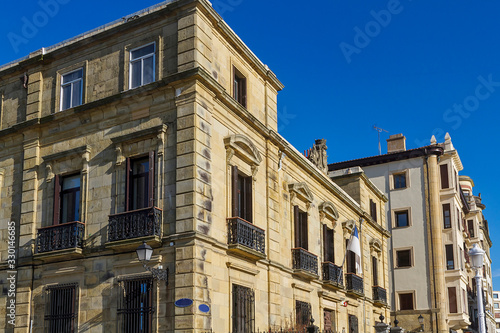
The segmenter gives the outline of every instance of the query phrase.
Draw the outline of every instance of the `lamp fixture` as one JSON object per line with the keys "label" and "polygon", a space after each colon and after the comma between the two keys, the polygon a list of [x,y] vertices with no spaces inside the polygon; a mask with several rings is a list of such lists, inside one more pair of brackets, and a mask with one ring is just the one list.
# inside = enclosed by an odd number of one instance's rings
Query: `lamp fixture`
{"label": "lamp fixture", "polygon": [[139,246],[136,250],[137,255],[138,259],[143,265],[144,269],[151,272],[154,278],[158,280],[164,280],[168,285],[168,276],[169,272],[168,268],[164,269],[160,264],[158,268],[152,268],[147,265],[151,258],[153,251],[152,247],[147,244],[144,241],[143,244]]}

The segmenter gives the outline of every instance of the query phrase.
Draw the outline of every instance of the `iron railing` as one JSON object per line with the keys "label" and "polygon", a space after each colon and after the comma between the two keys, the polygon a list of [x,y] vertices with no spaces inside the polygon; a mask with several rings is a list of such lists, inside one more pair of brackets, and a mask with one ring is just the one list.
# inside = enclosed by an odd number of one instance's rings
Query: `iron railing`
{"label": "iron railing", "polygon": [[77,284],[68,284],[64,285],[58,285],[49,287],[45,290],[47,298],[45,320],[48,333],[53,333],[66,332],[71,333],[76,332],[75,328],[76,324],[76,319],[78,315],[77,306],[78,291]]}
{"label": "iron railing", "polygon": [[120,281],[120,285],[122,290],[122,294],[119,300],[120,303],[117,312],[119,317],[121,332],[126,333],[135,333],[139,332],[144,333],[153,333],[153,323],[152,319],[155,311],[153,295],[154,293],[153,279],[150,277],[141,277],[143,278],[129,279]]}
{"label": "iron railing", "polygon": [[387,293],[386,289],[383,288],[378,286],[373,286],[372,289],[372,297],[374,302],[378,303],[387,304]]}
{"label": "iron railing", "polygon": [[228,225],[228,245],[242,245],[246,247],[261,253],[265,255],[265,231],[246,221],[238,217],[236,217],[227,219]]}
{"label": "iron railing", "polygon": [[37,236],[37,241],[36,252],[41,253],[73,248],[83,248],[83,243],[85,224],[80,222],[69,222],[71,223],[66,223],[42,228],[38,229]]}
{"label": "iron railing", "polygon": [[109,216],[108,233],[108,240],[109,242],[121,240],[130,239],[148,236],[161,236],[161,220],[162,213],[161,209],[154,207],[150,207],[148,208],[126,212]]}
{"label": "iron railing", "polygon": [[322,277],[323,281],[326,281],[340,287],[343,287],[343,279],[342,268],[330,262],[326,262],[322,263]]}
{"label": "iron railing", "polygon": [[317,256],[311,253],[304,249],[300,248],[292,249],[293,269],[303,270],[311,273],[317,275],[318,271],[318,261]]}
{"label": "iron railing", "polygon": [[246,287],[233,284],[233,333],[242,333],[251,332],[255,331],[255,298],[254,291],[251,289]]}
{"label": "iron railing", "polygon": [[346,276],[346,290],[361,294],[365,293],[364,292],[363,282],[363,278],[356,275],[357,274],[351,273],[347,273]]}

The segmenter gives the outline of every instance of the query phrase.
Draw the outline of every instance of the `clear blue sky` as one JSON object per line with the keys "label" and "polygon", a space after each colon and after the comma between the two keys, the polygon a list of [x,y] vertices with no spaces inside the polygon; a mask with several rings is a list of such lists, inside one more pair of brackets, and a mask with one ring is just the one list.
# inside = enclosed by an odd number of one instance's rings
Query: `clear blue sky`
{"label": "clear blue sky", "polygon": [[[442,143],[445,132],[449,132],[464,164],[461,174],[471,176],[475,182],[475,194],[481,193],[486,207],[484,214],[490,224],[490,235],[494,243],[492,250],[494,281],[494,288],[500,289],[500,260],[500,245],[498,236],[500,212],[496,203],[500,201],[500,193],[497,169],[498,162],[500,91],[500,1],[486,0],[477,3],[461,0],[446,3],[427,0],[375,1],[322,1],[314,3],[294,0],[287,1],[239,0],[212,0],[214,5],[233,29],[262,61],[268,65],[286,86],[279,94],[279,132],[301,151],[310,147],[316,138],[327,138],[329,163],[378,154],[378,140],[373,125],[386,129],[382,136],[382,150],[386,150],[385,140],[389,134],[405,133],[408,149],[428,144],[432,133]],[[41,4],[50,0],[24,2],[7,1],[2,4],[0,65],[14,60],[42,47],[46,47],[159,2],[155,0],[134,1],[130,0],[60,0],[59,8],[48,8],[52,15],[43,17]],[[40,26],[14,48],[9,40],[14,34],[23,37],[23,25],[36,21]]]}

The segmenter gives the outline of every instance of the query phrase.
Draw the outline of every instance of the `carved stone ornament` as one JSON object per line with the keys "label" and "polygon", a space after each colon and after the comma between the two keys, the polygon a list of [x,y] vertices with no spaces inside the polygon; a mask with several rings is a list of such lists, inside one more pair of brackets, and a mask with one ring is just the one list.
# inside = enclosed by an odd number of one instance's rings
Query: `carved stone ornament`
{"label": "carved stone ornament", "polygon": [[380,240],[373,238],[372,238],[369,243],[370,249],[373,252],[380,253],[382,250],[382,244]]}
{"label": "carved stone ornament", "polygon": [[307,158],[321,171],[326,174],[328,173],[327,155],[326,150],[327,150],[326,139],[319,139],[315,141],[314,147],[307,151]]}
{"label": "carved stone ornament", "polygon": [[320,213],[320,216],[322,216],[334,221],[338,220],[339,216],[339,215],[333,203],[331,202],[323,202],[323,203],[319,205],[318,209]]}
{"label": "carved stone ornament", "polygon": [[297,197],[302,200],[308,204],[312,203],[314,199],[314,198],[309,188],[305,182],[301,182],[297,183],[289,184],[288,186],[290,193],[291,201],[292,201]]}
{"label": "carved stone ornament", "polygon": [[257,148],[249,138],[245,136],[240,134],[236,134],[224,138],[224,142],[226,149],[226,157],[228,165],[231,159],[234,155],[237,155],[250,165],[253,166],[257,166],[261,164],[262,158],[260,153]]}
{"label": "carved stone ornament", "polygon": [[344,237],[349,238],[356,224],[357,223],[353,220],[349,220],[342,223],[343,233],[344,231]]}

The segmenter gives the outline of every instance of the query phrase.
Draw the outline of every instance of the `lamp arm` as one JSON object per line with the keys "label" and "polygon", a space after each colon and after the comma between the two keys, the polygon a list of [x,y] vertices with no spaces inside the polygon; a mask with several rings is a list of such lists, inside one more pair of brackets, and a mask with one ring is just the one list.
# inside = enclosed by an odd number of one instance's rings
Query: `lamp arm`
{"label": "lamp arm", "polygon": [[168,276],[169,272],[168,268],[166,269],[152,268],[148,266],[147,266],[145,262],[142,262],[144,269],[151,272],[154,277],[159,280],[163,280],[167,282],[168,285]]}

